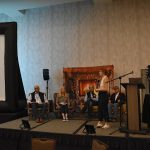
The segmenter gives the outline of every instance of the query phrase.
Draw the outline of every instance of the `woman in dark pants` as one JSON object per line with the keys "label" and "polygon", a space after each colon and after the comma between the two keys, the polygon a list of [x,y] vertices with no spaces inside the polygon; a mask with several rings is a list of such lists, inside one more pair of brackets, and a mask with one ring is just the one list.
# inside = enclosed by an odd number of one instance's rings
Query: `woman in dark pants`
{"label": "woman in dark pants", "polygon": [[[97,126],[98,128],[102,128],[106,129],[109,128],[108,119],[108,93],[109,89],[108,78],[106,74],[104,73],[107,71],[103,70],[99,70],[101,71],[99,73],[101,78],[99,88],[95,90],[97,90],[99,92],[98,97],[99,113],[99,120]],[[104,122],[104,123],[102,122],[103,120]]]}

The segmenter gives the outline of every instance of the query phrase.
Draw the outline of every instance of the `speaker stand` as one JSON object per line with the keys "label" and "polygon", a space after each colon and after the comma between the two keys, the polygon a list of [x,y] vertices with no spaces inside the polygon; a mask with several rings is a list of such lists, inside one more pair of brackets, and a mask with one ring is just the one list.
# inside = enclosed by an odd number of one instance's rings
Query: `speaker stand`
{"label": "speaker stand", "polygon": [[46,92],[47,99],[48,101],[48,81],[50,80],[47,80],[46,83],[46,91],[47,93]]}

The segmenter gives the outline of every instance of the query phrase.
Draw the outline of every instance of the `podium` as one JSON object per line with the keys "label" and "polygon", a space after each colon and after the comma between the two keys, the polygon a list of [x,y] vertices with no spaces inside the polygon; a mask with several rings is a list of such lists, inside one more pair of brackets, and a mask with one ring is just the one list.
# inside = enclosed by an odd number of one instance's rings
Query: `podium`
{"label": "podium", "polygon": [[140,94],[139,90],[145,88],[143,84],[141,83],[124,83],[120,84],[126,89],[127,107],[127,129],[129,132],[140,131],[141,129],[141,118],[140,113],[141,115],[140,110]]}

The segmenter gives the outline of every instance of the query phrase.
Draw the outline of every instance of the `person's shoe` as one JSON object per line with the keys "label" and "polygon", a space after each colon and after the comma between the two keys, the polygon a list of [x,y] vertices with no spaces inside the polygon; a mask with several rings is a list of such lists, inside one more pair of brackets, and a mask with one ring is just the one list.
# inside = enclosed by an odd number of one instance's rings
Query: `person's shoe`
{"label": "person's shoe", "polygon": [[67,121],[69,121],[67,117],[65,121],[69,122]]}
{"label": "person's shoe", "polygon": [[100,120],[97,124],[97,128],[102,128],[103,126],[102,122]]}
{"label": "person's shoe", "polygon": [[105,129],[108,129],[110,127],[109,124],[105,123],[103,127],[101,128]]}
{"label": "person's shoe", "polygon": [[62,121],[66,121],[64,118]]}

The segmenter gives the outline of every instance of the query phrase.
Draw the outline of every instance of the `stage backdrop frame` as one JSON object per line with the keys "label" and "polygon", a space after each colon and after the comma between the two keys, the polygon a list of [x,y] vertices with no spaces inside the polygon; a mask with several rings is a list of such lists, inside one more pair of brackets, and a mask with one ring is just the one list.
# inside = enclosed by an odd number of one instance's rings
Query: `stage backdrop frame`
{"label": "stage backdrop frame", "polygon": [[[112,80],[114,76],[114,66],[112,65],[105,65],[107,66],[102,66],[84,67],[79,67],[63,68],[63,83],[67,92],[70,96],[70,99],[75,99],[79,104],[81,100],[84,100],[85,94],[87,91],[85,90],[89,87],[86,87],[86,85],[96,85],[94,86],[98,87],[100,81],[99,71],[101,70],[105,70],[107,75],[110,81],[111,80]],[[110,89],[114,86],[114,82],[111,82],[110,85]],[[84,82],[86,83],[84,88],[84,86],[83,86]]]}
{"label": "stage backdrop frame", "polygon": [[18,61],[17,48],[17,23],[15,22],[3,22],[5,23],[0,23],[0,34],[4,35],[5,37],[5,43],[4,62],[5,84],[5,101],[0,101],[0,113],[15,113],[24,110],[26,107],[26,98],[25,94],[22,80],[20,70]]}

